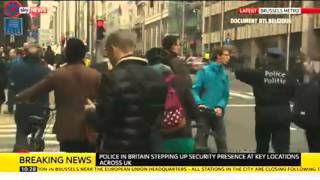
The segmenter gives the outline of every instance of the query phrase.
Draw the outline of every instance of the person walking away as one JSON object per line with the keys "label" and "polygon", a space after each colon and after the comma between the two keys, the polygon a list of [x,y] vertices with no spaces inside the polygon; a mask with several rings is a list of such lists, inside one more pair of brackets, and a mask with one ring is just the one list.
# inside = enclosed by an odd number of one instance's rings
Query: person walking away
{"label": "person walking away", "polygon": [[[26,51],[26,56],[21,59],[19,63],[13,63],[10,68],[8,75],[11,83],[11,90],[14,92],[18,92],[33,85],[38,82],[42,79],[46,77],[51,71],[47,68],[43,67],[40,63],[41,49],[38,45],[32,43]],[[14,152],[19,150],[28,148],[27,145],[27,137],[30,132],[31,126],[28,120],[28,116],[35,115],[47,118],[48,114],[46,107],[50,106],[49,105],[49,96],[47,92],[40,97],[32,104],[28,103],[17,103],[16,110],[14,115],[15,121],[17,127],[16,134],[16,141],[13,150]]]}
{"label": "person walking away", "polygon": [[215,142],[216,140],[217,151],[220,153],[225,153],[228,151],[227,147],[226,132],[224,118],[225,113],[229,98],[229,80],[228,75],[225,69],[225,65],[229,64],[230,56],[230,52],[226,47],[221,47],[216,49],[215,55],[211,61],[211,63],[203,68],[202,70],[197,73],[193,87],[193,95],[197,104],[199,109],[208,108],[212,113],[201,113],[201,122],[200,124],[202,128],[197,134],[197,147],[199,151],[208,151],[207,140],[209,134],[209,130],[212,129],[214,134]]}
{"label": "person walking away", "polygon": [[294,96],[296,85],[296,81],[293,75],[286,71],[284,61],[282,49],[276,48],[268,48],[264,60],[265,63],[262,69],[255,70],[247,69],[237,70],[235,73],[237,79],[252,86],[256,104],[255,111],[255,133],[257,146],[256,151],[258,153],[269,153],[269,143],[272,138],[272,147],[276,153],[289,153],[290,137],[290,128],[291,118],[289,102]]}
{"label": "person walking away", "polygon": [[290,68],[290,71],[295,77],[299,83],[303,83],[304,81],[304,77],[305,71],[304,64],[307,60],[306,56],[303,52],[299,52],[299,53],[295,59],[295,63],[292,66],[292,68]]}
{"label": "person walking away", "polygon": [[83,61],[85,54],[85,47],[81,40],[74,38],[70,38],[67,42],[65,53],[67,65],[58,69],[51,73],[47,77],[31,87],[23,91],[17,95],[17,101],[28,101],[47,93],[53,90],[55,94],[56,110],[56,120],[54,125],[53,132],[55,133],[60,144],[60,151],[67,152],[91,152],[95,151],[95,145],[89,141],[87,134],[87,129],[85,105],[87,104],[88,99],[95,99],[97,94],[97,90],[100,80],[100,74],[95,70],[84,66]]}
{"label": "person walking away", "polygon": [[96,127],[101,136],[101,151],[111,153],[148,153],[153,152],[153,139],[151,135],[158,116],[163,110],[167,87],[160,77],[148,64],[147,59],[134,56],[134,52],[136,43],[136,34],[128,30],[118,30],[107,37],[105,48],[113,68],[113,69],[102,76],[99,97],[97,100],[96,113]]}
{"label": "person walking away", "polygon": [[45,51],[44,58],[46,63],[52,66],[54,66],[55,62],[55,54],[52,49],[51,46],[47,46],[47,50]]}

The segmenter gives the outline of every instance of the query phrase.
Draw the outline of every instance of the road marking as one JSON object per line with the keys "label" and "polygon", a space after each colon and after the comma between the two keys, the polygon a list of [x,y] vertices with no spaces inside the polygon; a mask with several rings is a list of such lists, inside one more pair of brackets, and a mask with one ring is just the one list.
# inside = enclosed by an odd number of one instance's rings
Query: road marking
{"label": "road marking", "polygon": [[[60,153],[59,151],[59,147],[47,147],[49,148],[45,148],[44,151],[45,152],[34,152],[36,153],[46,153],[51,152],[56,153]],[[13,149],[11,148],[0,148],[0,153],[8,153],[12,152]],[[32,153],[33,153],[33,152],[29,152]]]}
{"label": "road marking", "polygon": [[226,106],[228,107],[255,107],[255,104],[230,104],[228,105]]}
{"label": "road marking", "polygon": [[[16,126],[15,124],[6,124],[4,125],[0,125],[0,132],[4,130],[1,129],[5,129],[14,128],[15,130]],[[51,125],[47,126],[47,128],[53,128],[53,124],[49,124]]]}
{"label": "road marking", "polygon": [[295,131],[299,129],[292,127],[291,128],[290,126],[290,130]]}
{"label": "road marking", "polygon": [[253,96],[255,95],[251,92],[244,92],[247,94],[251,96]]}
{"label": "road marking", "polygon": [[252,96],[243,94],[238,92],[232,91],[230,91],[230,95],[243,98],[246,99],[254,99],[254,97]]}
{"label": "road marking", "polygon": [[[0,134],[0,138],[15,138],[16,135],[14,134]],[[44,135],[45,139],[48,138],[56,138],[56,135],[54,134],[46,134]]]}

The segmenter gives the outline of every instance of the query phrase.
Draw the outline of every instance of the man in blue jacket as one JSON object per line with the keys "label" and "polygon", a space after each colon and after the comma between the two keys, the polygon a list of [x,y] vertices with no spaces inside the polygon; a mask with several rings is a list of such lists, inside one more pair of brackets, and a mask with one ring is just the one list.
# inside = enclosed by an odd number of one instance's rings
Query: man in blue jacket
{"label": "man in blue jacket", "polygon": [[[30,44],[26,50],[26,56],[22,59],[20,63],[16,63],[11,66],[10,70],[8,75],[10,80],[13,85],[12,90],[17,93],[33,85],[44,78],[50,73],[50,69],[48,67],[41,64],[41,48],[36,44]],[[31,103],[18,103],[16,106],[16,110],[14,116],[17,128],[16,133],[16,140],[13,151],[18,151],[18,150],[27,148],[27,137],[30,131],[31,124],[27,120],[30,115],[35,115],[47,118],[47,107],[49,107],[49,95],[50,94],[46,93]]]}
{"label": "man in blue jacket", "polygon": [[201,113],[201,130],[197,134],[197,145],[199,150],[204,150],[203,148],[207,149],[207,140],[210,128],[213,130],[218,152],[221,153],[227,152],[226,132],[224,123],[223,119],[229,97],[229,78],[224,66],[228,64],[230,59],[230,51],[226,48],[222,47],[217,49],[214,57],[212,62],[197,73],[195,82],[193,86],[193,95],[198,106],[200,110],[206,108],[213,113]]}

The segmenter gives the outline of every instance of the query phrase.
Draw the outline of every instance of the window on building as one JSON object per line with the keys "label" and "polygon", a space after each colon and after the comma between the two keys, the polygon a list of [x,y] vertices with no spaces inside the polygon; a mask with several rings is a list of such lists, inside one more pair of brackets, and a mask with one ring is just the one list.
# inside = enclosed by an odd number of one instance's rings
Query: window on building
{"label": "window on building", "polygon": [[155,3],[154,9],[155,7],[155,13],[161,12],[159,11],[160,7],[159,9],[160,2],[158,1],[153,2]]}
{"label": "window on building", "polygon": [[220,3],[218,2],[210,1],[206,1],[206,5],[211,5],[216,3]]}
{"label": "window on building", "polygon": [[[293,7],[302,7],[302,1],[293,1],[292,4]],[[314,4],[315,2],[315,6],[313,7],[318,7],[320,6],[320,1],[315,1]],[[318,5],[316,6],[316,3],[318,3]]]}
{"label": "window on building", "polygon": [[211,24],[208,26],[212,26],[208,28],[210,28],[210,32],[212,32],[219,31],[221,28],[221,14],[216,14],[218,15],[211,16]]}
{"label": "window on building", "polygon": [[155,28],[155,36],[156,34],[155,42],[156,40],[155,45],[158,46],[159,38],[160,37],[159,34],[159,27],[157,24]]}
{"label": "window on building", "polygon": [[164,9],[168,9],[168,3],[170,2],[166,1],[164,3]]}
{"label": "window on building", "polygon": [[150,14],[151,16],[155,14],[155,4],[154,6],[150,8],[150,12],[151,10]]}
{"label": "window on building", "polygon": [[[236,9],[234,10],[230,10],[232,11],[225,12],[224,25],[224,29],[227,29],[234,28],[240,25],[241,24],[235,24],[230,22],[231,17],[232,18],[234,18],[238,17],[238,10]],[[242,16],[241,17],[242,19]]]}
{"label": "window on building", "polygon": [[205,33],[208,33],[209,31],[209,17],[206,17],[205,20]]}

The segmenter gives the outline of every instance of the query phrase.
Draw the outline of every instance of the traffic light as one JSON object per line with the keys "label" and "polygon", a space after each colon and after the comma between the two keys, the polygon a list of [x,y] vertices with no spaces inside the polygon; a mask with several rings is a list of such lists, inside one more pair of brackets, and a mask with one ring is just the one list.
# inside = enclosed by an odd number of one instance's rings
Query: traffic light
{"label": "traffic light", "polygon": [[105,30],[104,25],[104,20],[98,20],[96,21],[97,31],[97,40],[101,40],[104,39],[104,34]]}

